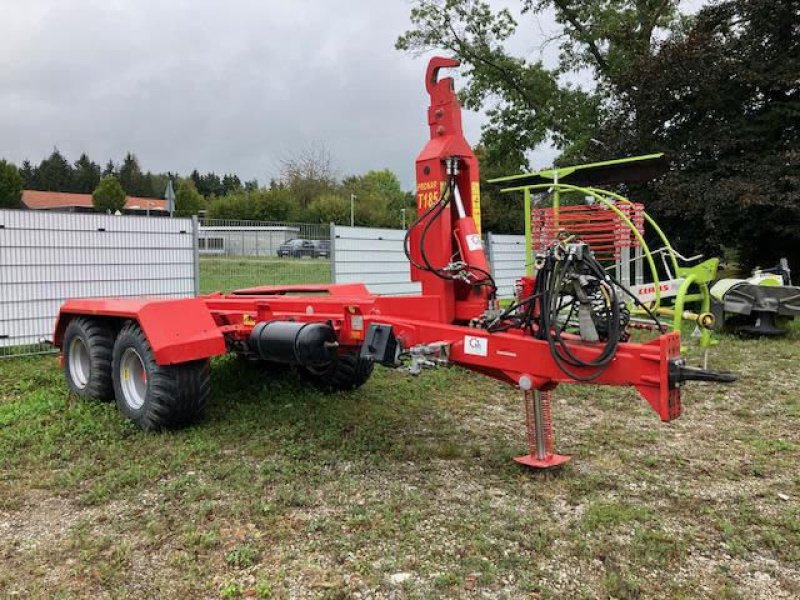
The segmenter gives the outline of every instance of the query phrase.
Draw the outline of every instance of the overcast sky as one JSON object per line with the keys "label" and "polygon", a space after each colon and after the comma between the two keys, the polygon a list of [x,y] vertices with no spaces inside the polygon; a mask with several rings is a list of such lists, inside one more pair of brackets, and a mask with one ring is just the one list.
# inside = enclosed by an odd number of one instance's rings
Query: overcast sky
{"label": "overcast sky", "polygon": [[[393,49],[397,36],[409,27],[410,0],[3,0],[5,18],[0,23],[0,156],[19,164],[25,158],[37,163],[56,146],[73,162],[84,151],[97,161],[120,160],[127,151],[135,152],[144,170],[237,172],[243,179],[257,178],[262,183],[277,175],[280,158],[311,144],[325,144],[342,175],[390,167],[408,188],[412,187],[414,158],[426,140],[426,97],[423,81],[427,59],[408,56]],[[528,16],[513,50],[554,62],[557,47],[540,48],[554,24],[547,14],[534,23]],[[467,137],[473,144],[479,140],[481,115],[469,114],[465,119]],[[533,160],[540,167],[551,163],[554,152],[546,147]],[[497,6],[520,3],[496,1]]]}

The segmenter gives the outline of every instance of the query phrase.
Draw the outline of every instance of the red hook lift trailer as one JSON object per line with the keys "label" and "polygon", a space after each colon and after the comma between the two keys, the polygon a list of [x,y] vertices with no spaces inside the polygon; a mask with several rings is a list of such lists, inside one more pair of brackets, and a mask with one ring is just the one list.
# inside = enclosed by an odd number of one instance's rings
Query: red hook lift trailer
{"label": "red hook lift trailer", "polygon": [[681,415],[681,385],[685,380],[732,381],[734,376],[686,366],[680,356],[680,334],[667,332],[646,343],[629,343],[624,293],[599,267],[587,245],[568,236],[537,258],[537,275],[520,279],[514,305],[501,309],[481,241],[478,162],[462,132],[460,106],[451,77],[439,79],[440,69],[458,67],[458,61],[436,56],[428,65],[425,83],[431,101],[427,112],[431,137],[416,160],[417,220],[410,226],[405,243],[413,280],[422,283],[420,296],[375,296],[362,284],[295,285],[258,287],[185,299],[117,298],[67,300],[61,308],[54,334],[70,390],[82,397],[99,400],[115,399],[121,412],[142,429],[155,430],[194,422],[202,415],[210,393],[210,358],[230,351],[254,360],[290,365],[306,370],[325,391],[353,390],[367,381],[376,363],[395,368],[405,363],[412,374],[431,366],[458,365],[524,390],[529,453],[515,460],[530,467],[547,468],[562,464],[570,458],[554,453],[549,394],[561,382],[635,387],[664,422]]}

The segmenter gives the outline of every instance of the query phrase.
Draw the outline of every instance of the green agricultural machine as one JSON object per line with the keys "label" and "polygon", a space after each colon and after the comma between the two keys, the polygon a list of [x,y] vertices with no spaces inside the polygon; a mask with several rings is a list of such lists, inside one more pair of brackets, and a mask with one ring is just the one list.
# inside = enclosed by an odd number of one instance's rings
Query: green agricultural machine
{"label": "green agricultural machine", "polygon": [[[663,174],[668,166],[663,154],[653,154],[609,161],[541,170],[537,172],[494,179],[489,182],[500,186],[503,193],[522,193],[524,200],[527,274],[533,276],[535,268],[535,256],[559,238],[574,236],[587,243],[597,257],[635,299],[629,308],[632,327],[652,328],[651,315],[657,315],[665,328],[680,332],[686,323],[694,323],[694,335],[699,338],[699,346],[705,350],[718,342],[712,334],[715,322],[712,306],[711,284],[716,278],[720,259],[713,258],[702,261],[700,256],[686,258],[676,251],[663,231],[642,205],[603,187],[644,182]],[[658,240],[658,247],[652,250],[647,240]],[[542,195],[550,201],[541,201]]]}
{"label": "green agricultural machine", "polygon": [[769,269],[756,269],[748,279],[727,278],[719,280],[711,287],[712,309],[716,322],[720,329],[745,336],[781,336],[788,333],[788,323],[800,314],[800,287],[792,285],[790,268],[786,259],[782,259],[776,267]]}

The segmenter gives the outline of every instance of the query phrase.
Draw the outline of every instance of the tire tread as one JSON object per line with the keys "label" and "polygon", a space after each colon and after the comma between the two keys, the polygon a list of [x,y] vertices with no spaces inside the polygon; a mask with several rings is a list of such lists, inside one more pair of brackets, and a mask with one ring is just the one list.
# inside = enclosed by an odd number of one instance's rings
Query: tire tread
{"label": "tire tread", "polygon": [[330,393],[341,391],[351,391],[363,385],[370,377],[375,366],[372,361],[362,359],[356,354],[340,354],[327,370],[319,374],[311,373],[311,380],[314,385],[323,392]]}
{"label": "tire tread", "polygon": [[[125,343],[127,348],[133,344],[126,343],[125,339],[132,338],[143,352],[142,359],[148,372],[149,387],[144,405],[140,415],[134,415],[128,410],[120,389],[117,393],[117,403],[122,413],[130,418],[142,429],[152,431],[185,426],[197,422],[204,417],[211,390],[210,379],[210,365],[207,359],[169,365],[158,365],[145,334],[137,323],[131,322],[123,327],[118,338],[118,343]],[[119,350],[114,352],[115,362],[113,369],[115,380],[115,390],[118,386],[118,362],[123,350]]]}
{"label": "tire tread", "polygon": [[65,353],[64,370],[69,386],[75,393],[84,398],[95,401],[106,402],[113,400],[114,396],[114,389],[112,379],[112,356],[115,337],[112,327],[101,321],[83,316],[79,316],[72,319],[68,325],[64,337],[64,347],[67,354],[74,335],[83,335],[90,358],[90,375],[86,387],[81,390],[71,382],[68,357]]}

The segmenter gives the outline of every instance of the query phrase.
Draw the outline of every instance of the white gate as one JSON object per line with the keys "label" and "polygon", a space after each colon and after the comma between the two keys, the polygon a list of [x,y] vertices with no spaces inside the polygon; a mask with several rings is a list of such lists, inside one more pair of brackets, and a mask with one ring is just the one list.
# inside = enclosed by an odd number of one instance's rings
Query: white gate
{"label": "white gate", "polygon": [[331,225],[332,262],[331,266],[333,283],[364,283],[372,293],[388,295],[407,294],[417,294],[421,292],[420,284],[410,280],[410,266],[403,249],[405,230],[338,226]]}

